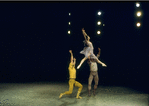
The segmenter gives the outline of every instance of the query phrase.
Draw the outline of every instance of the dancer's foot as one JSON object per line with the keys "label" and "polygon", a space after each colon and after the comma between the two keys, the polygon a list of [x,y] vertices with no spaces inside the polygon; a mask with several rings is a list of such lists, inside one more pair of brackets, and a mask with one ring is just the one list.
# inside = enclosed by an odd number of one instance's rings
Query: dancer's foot
{"label": "dancer's foot", "polygon": [[93,93],[94,97],[96,95],[95,92],[96,90],[94,88]]}
{"label": "dancer's foot", "polygon": [[59,97],[60,98],[65,94],[61,93]]}
{"label": "dancer's foot", "polygon": [[80,67],[80,65],[78,65],[77,69],[81,68]]}
{"label": "dancer's foot", "polygon": [[79,99],[83,99],[82,98],[81,96],[79,96],[75,98]]}
{"label": "dancer's foot", "polygon": [[88,95],[90,98],[91,94],[91,90],[88,90]]}
{"label": "dancer's foot", "polygon": [[81,92],[79,91],[78,90],[76,98],[78,99],[82,99],[82,97],[80,95]]}
{"label": "dancer's foot", "polygon": [[107,67],[107,65],[103,63],[102,65],[103,67]]}

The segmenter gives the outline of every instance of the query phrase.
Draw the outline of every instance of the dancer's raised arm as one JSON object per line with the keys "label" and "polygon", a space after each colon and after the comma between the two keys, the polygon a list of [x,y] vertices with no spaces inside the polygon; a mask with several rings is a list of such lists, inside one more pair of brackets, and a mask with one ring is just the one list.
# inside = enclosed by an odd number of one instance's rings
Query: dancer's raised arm
{"label": "dancer's raised arm", "polygon": [[99,51],[97,55],[97,58],[101,57],[100,56],[101,49],[99,47],[98,50]]}
{"label": "dancer's raised arm", "polygon": [[89,37],[86,33],[84,29],[85,28],[82,28],[82,32],[86,41],[87,39],[88,41],[87,37]]}
{"label": "dancer's raised arm", "polygon": [[73,63],[73,55],[72,50],[69,50],[69,51],[71,55],[70,62]]}
{"label": "dancer's raised arm", "polygon": [[73,61],[75,65],[76,63],[76,59],[74,57]]}

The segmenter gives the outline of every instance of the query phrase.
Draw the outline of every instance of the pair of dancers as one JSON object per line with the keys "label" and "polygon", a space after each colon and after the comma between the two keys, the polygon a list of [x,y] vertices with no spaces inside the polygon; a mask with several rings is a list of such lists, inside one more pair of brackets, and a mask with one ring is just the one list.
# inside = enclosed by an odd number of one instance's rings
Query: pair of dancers
{"label": "pair of dancers", "polygon": [[[76,60],[77,59],[73,58],[73,55],[72,50],[69,50],[70,54],[71,54],[71,58],[68,70],[69,70],[69,91],[67,91],[63,93],[60,94],[59,98],[60,98],[64,95],[68,95],[72,94],[73,89],[74,85],[77,87],[79,87],[78,92],[76,98],[78,99],[83,98],[80,95],[81,92],[83,87],[82,84],[75,80],[76,78],[76,70],[75,68]],[[87,46],[88,47],[84,47],[84,48],[80,53],[85,55],[85,56],[81,61],[77,68],[78,70],[84,62],[85,60],[89,59],[90,64],[89,62],[90,68],[91,66],[91,63],[96,62],[106,67],[106,65],[98,59],[93,52],[94,49],[93,46],[92,42],[90,42],[90,38],[86,33],[83,27],[82,30],[85,40],[84,42]],[[96,88],[97,90],[97,87],[98,83],[96,83],[98,79],[98,74],[99,73],[90,73],[89,81],[89,85],[88,87],[90,92],[91,87],[90,82],[92,82],[93,78],[93,76],[95,80],[97,77],[97,79],[95,82],[95,85],[97,86],[94,86],[94,90]],[[94,71],[98,71],[97,70],[97,67],[96,69]],[[90,69],[92,70],[90,71],[93,71],[91,67]],[[89,95],[90,97],[90,93],[89,91]]]}

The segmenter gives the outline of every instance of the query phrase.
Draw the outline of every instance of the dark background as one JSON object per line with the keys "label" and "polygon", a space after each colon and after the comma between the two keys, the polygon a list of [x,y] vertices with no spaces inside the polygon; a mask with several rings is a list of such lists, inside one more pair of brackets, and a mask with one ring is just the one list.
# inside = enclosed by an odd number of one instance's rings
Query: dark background
{"label": "dark background", "polygon": [[[68,82],[69,75],[68,71],[68,67],[70,58],[69,50],[72,50],[77,62],[76,67],[80,62],[84,55],[78,53],[84,48],[83,42],[84,38],[81,29],[84,27],[87,33],[91,38],[94,48],[94,52],[96,55],[98,51],[97,47],[101,47],[101,53],[100,60],[107,64],[107,68],[103,67],[99,64],[99,85],[114,86],[118,86],[131,87],[139,90],[146,91],[148,90],[148,80],[149,82],[148,73],[149,70],[148,65],[148,57],[149,59],[148,50],[149,45],[148,40],[148,30],[149,16],[148,12],[149,8],[149,2],[141,2],[141,6],[138,10],[142,10],[143,14],[141,18],[137,18],[135,14],[138,9],[135,6],[135,2],[0,2],[0,48],[0,59],[1,63],[0,68],[0,82],[3,83],[10,82],[17,83],[36,82],[40,81],[51,82]],[[77,69],[77,79],[79,82],[87,84],[88,79],[89,75],[89,67],[86,61],[78,71]],[[98,19],[106,26],[97,26],[96,23]],[[135,25],[137,21],[141,21],[142,25],[139,29]],[[96,32],[97,28],[101,30],[101,35],[97,35]],[[102,16],[97,16],[97,12],[100,10],[102,12]],[[72,32],[69,36],[67,33],[69,28]],[[67,25],[70,20],[72,22],[71,26]],[[69,12],[71,12],[71,16],[68,16]]]}

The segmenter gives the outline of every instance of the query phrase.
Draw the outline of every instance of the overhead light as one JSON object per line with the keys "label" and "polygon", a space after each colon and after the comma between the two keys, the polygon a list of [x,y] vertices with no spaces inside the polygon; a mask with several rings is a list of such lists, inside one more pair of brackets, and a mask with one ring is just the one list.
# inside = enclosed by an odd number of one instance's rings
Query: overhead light
{"label": "overhead light", "polygon": [[97,25],[101,25],[101,22],[99,21],[98,20]]}
{"label": "overhead light", "polygon": [[138,18],[139,17],[143,14],[139,11],[137,13]]}
{"label": "overhead light", "polygon": [[69,29],[68,34],[70,34],[71,33]]}
{"label": "overhead light", "polygon": [[136,7],[140,7],[140,3],[136,3]]}
{"label": "overhead light", "polygon": [[141,23],[139,22],[135,25],[138,27],[142,26],[141,25]]}
{"label": "overhead light", "polygon": [[98,36],[100,34],[102,33],[99,31],[97,31]]}
{"label": "overhead light", "polygon": [[101,12],[99,10],[98,15],[101,15]]}

